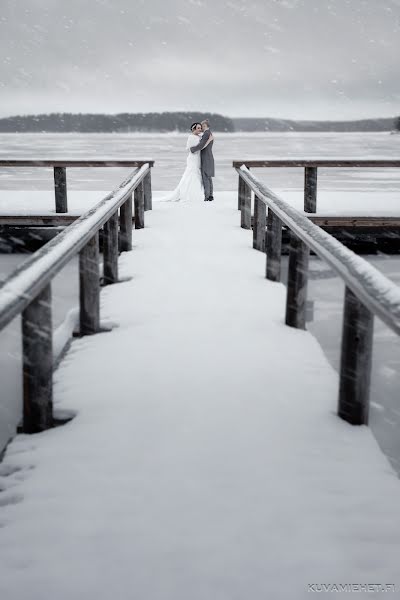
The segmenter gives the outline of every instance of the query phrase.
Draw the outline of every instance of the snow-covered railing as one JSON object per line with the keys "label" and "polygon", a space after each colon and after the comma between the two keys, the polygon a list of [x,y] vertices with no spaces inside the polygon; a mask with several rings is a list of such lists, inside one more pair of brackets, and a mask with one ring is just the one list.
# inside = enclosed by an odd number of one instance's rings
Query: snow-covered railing
{"label": "snow-covered railing", "polygon": [[[360,159],[315,159],[278,158],[267,160],[233,160],[233,167],[236,169],[244,165],[249,168],[280,168],[284,167],[295,168],[304,168],[304,211],[314,213],[317,211],[317,179],[319,167],[328,168],[400,168],[400,159]],[[240,204],[237,208],[241,209]]]}
{"label": "snow-covered railing", "polygon": [[[154,167],[154,161],[149,160],[90,159],[60,160],[38,159],[10,159],[8,160],[0,159],[0,167],[21,167],[54,168],[55,202],[56,213],[68,213],[66,168],[89,167],[126,167],[130,168],[137,167],[141,167],[147,163],[150,167]],[[151,179],[151,171],[150,169],[144,183],[145,203],[145,210],[151,210],[152,206]]]}
{"label": "snow-covered railing", "polygon": [[53,363],[52,330],[51,281],[73,257],[79,253],[80,309],[80,335],[86,335],[100,332],[100,286],[99,259],[99,231],[103,226],[103,284],[107,285],[118,281],[118,252],[132,250],[132,193],[134,193],[135,229],[144,228],[144,183],[150,172],[150,164],[145,164],[133,172],[123,183],[29,258],[0,285],[0,331],[18,315],[22,313],[23,379],[24,406],[23,431],[27,433],[38,432],[53,426],[52,393]]}
{"label": "snow-covered railing", "polygon": [[280,282],[282,225],[289,227],[291,237],[289,263],[285,322],[289,326],[305,329],[308,269],[308,262],[310,249],[329,264],[345,283],[345,297],[340,374],[339,403],[338,415],[352,424],[368,424],[370,378],[373,335],[373,319],[375,314],[396,333],[400,335],[400,288],[367,262],[309,220],[305,215],[288,204],[270,190],[243,165],[238,169],[240,202],[245,205],[245,198],[254,193],[253,247],[267,253],[266,277],[272,281]]}

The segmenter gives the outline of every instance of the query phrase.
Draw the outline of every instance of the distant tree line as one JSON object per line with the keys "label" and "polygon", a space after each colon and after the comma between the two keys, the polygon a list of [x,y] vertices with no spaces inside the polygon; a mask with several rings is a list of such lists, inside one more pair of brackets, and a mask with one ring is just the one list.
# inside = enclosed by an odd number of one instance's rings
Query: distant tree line
{"label": "distant tree line", "polygon": [[53,132],[57,133],[68,132],[74,132],[93,133],[98,132],[111,133],[116,132],[120,133],[139,132],[170,132],[175,131],[184,132],[189,131],[191,124],[196,121],[200,121],[206,118],[210,120],[213,130],[224,132],[231,132],[235,130],[234,123],[231,119],[218,114],[194,112],[167,112],[163,113],[122,113],[114,115],[102,114],[82,114],[58,113],[20,116],[16,116],[0,119],[0,132]]}
{"label": "distant tree line", "polygon": [[7,133],[40,133],[45,132],[64,133],[68,132],[95,133],[166,132],[187,132],[193,122],[209,118],[212,129],[219,132],[232,132],[236,131],[251,132],[288,132],[292,131],[305,132],[322,132],[326,131],[337,132],[389,131],[395,129],[400,131],[400,116],[395,118],[369,119],[349,121],[308,121],[266,118],[229,118],[219,114],[194,112],[165,112],[161,113],[122,113],[113,115],[107,114],[80,114],[62,113],[16,116],[0,119],[0,132]]}

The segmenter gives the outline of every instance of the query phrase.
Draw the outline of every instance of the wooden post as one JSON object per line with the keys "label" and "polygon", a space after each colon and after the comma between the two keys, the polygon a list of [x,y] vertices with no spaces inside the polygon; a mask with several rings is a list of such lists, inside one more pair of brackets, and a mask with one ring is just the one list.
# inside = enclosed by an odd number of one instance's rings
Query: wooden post
{"label": "wooden post", "polygon": [[142,181],[136,188],[134,192],[134,202],[135,224],[135,229],[144,228],[144,186]]}
{"label": "wooden post", "polygon": [[268,208],[268,215],[267,238],[267,250],[266,273],[266,278],[272,281],[280,282],[281,278],[281,257],[282,235],[282,224],[280,219],[275,214],[272,209]]}
{"label": "wooden post", "polygon": [[81,335],[87,335],[94,334],[100,331],[100,284],[99,261],[99,234],[97,232],[80,252],[79,257],[80,304],[80,331]]}
{"label": "wooden post", "polygon": [[373,332],[373,315],[353,293],[346,285],[345,293],[341,356],[338,414],[341,418],[353,425],[368,425],[369,400],[372,354]]}
{"label": "wooden post", "polygon": [[266,246],[265,242],[266,234],[266,206],[264,202],[259,198],[255,195],[254,206],[254,211],[253,234],[253,248],[265,252]]}
{"label": "wooden post", "polygon": [[317,167],[305,167],[304,192],[304,211],[307,212],[315,213],[317,205]]}
{"label": "wooden post", "polygon": [[306,307],[307,293],[308,273],[309,249],[305,243],[303,242],[291,231],[290,234],[290,248],[288,274],[286,311],[286,325],[301,329],[305,329],[306,319]]}
{"label": "wooden post", "polygon": [[241,227],[245,229],[251,229],[251,190],[249,186],[243,181],[243,186],[241,206]]}
{"label": "wooden post", "polygon": [[103,250],[103,275],[104,285],[112,284],[118,281],[118,211],[116,211],[104,225]]}
{"label": "wooden post", "polygon": [[120,208],[120,251],[128,251],[132,250],[132,194],[130,194],[124,203]]}
{"label": "wooden post", "polygon": [[150,168],[148,173],[144,179],[143,185],[144,187],[144,209],[145,211],[152,210],[152,193],[151,174],[151,170]]}
{"label": "wooden post", "polygon": [[64,213],[68,212],[67,201],[67,192],[66,171],[66,167],[54,167],[55,198],[56,213]]}
{"label": "wooden post", "polygon": [[49,284],[37,296],[22,313],[23,363],[23,433],[36,433],[53,427],[53,361],[52,328],[51,285]]}
{"label": "wooden post", "polygon": [[243,179],[242,179],[239,174],[238,181],[238,210],[241,210],[244,196],[244,184],[245,186]]}

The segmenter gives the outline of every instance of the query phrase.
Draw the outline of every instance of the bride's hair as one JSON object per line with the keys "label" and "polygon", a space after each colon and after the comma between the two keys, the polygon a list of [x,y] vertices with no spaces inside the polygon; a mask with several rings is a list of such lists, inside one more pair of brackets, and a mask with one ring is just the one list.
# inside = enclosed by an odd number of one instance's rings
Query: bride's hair
{"label": "bride's hair", "polygon": [[197,125],[201,125],[201,123],[197,122],[196,122],[192,124],[190,129],[191,129],[192,132],[196,127]]}

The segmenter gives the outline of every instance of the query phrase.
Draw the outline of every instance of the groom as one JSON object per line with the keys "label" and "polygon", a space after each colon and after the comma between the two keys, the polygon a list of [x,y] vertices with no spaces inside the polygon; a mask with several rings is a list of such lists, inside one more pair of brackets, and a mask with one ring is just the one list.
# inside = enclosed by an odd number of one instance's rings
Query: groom
{"label": "groom", "polygon": [[202,139],[197,145],[190,148],[192,153],[199,151],[201,151],[201,171],[205,196],[204,201],[213,201],[213,183],[212,178],[215,176],[214,159],[212,151],[213,140],[204,148],[211,135],[211,131],[209,127],[209,122],[207,118],[201,122],[203,133]]}

